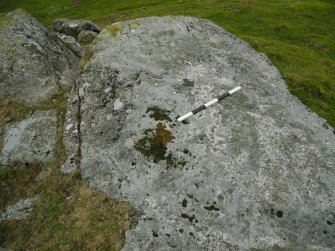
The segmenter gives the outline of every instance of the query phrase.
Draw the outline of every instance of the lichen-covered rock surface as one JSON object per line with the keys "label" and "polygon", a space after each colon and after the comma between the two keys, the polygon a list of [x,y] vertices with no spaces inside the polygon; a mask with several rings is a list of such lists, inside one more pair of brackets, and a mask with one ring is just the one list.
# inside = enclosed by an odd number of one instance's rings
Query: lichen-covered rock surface
{"label": "lichen-covered rock surface", "polygon": [[35,104],[47,99],[60,92],[61,89],[72,85],[73,81],[77,74],[78,70],[77,58],[63,43],[57,36],[49,32],[36,20],[23,10],[19,9],[5,14],[0,14],[0,99],[7,98],[13,98],[25,101],[28,105]]}
{"label": "lichen-covered rock surface", "polygon": [[[188,17],[152,17],[117,23],[102,30],[86,54],[87,64],[70,97],[65,127],[65,144],[72,167],[78,164],[82,174],[92,186],[107,193],[111,197],[130,202],[137,210],[137,223],[126,235],[125,250],[298,250],[332,250],[335,245],[335,136],[331,130],[324,127],[324,121],[311,112],[289,93],[278,71],[264,55],[253,50],[250,46],[209,21]],[[244,90],[232,96],[189,119],[187,124],[177,123],[176,118],[238,85]],[[194,87],[184,86],[182,81],[186,78],[194,82]],[[80,156],[80,161],[74,162],[75,156]]]}
{"label": "lichen-covered rock surface", "polygon": [[55,111],[51,110],[49,111],[39,111],[23,120],[0,128],[0,167],[17,163],[44,163],[52,159],[54,155],[53,152],[53,148],[56,141],[57,121],[57,115]]}

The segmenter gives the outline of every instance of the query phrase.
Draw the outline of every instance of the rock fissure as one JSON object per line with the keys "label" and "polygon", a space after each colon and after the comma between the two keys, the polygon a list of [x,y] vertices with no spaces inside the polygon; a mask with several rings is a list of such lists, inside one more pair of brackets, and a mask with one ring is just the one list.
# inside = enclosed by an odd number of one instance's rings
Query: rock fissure
{"label": "rock fissure", "polygon": [[77,88],[77,94],[78,102],[77,109],[77,113],[76,117],[77,121],[76,120],[77,124],[76,126],[77,130],[78,146],[76,157],[76,159],[77,169],[80,170],[81,156],[82,155],[81,146],[82,141],[81,138],[81,123],[82,117],[81,104],[80,89],[81,88]]}

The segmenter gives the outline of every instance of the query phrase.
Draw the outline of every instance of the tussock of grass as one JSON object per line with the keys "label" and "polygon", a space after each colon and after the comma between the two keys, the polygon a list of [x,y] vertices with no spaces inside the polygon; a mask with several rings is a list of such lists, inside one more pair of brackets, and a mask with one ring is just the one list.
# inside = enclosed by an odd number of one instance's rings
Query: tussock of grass
{"label": "tussock of grass", "polygon": [[18,121],[24,119],[31,111],[23,102],[12,99],[4,99],[0,100],[0,127],[4,126],[6,123]]}

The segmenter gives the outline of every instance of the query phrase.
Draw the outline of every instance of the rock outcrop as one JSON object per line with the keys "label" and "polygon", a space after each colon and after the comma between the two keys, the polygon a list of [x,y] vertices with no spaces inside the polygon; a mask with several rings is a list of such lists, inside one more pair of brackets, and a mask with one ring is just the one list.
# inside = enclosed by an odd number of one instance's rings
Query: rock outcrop
{"label": "rock outcrop", "polygon": [[[68,112],[66,125],[77,124],[80,135],[80,141],[74,140],[71,130],[66,132],[64,139],[71,157],[80,152],[80,171],[91,185],[115,198],[131,202],[139,212],[138,223],[132,230],[127,232],[125,250],[200,250],[293,249],[297,247],[309,250],[330,250],[334,245],[334,220],[335,136],[332,131],[323,127],[324,121],[304,107],[299,100],[290,94],[278,71],[264,54],[255,52],[249,45],[210,22],[189,17],[152,17],[117,23],[102,30],[91,48],[88,62],[85,69],[72,93],[71,104],[75,104]],[[197,115],[184,124],[176,124],[176,118],[240,84],[244,91]],[[195,81],[194,87],[183,86],[184,78]],[[115,104],[121,103],[120,109],[115,109]]]}
{"label": "rock outcrop", "polygon": [[[125,250],[298,250],[331,250],[335,245],[334,231],[335,227],[335,136],[331,130],[323,127],[324,121],[305,107],[300,101],[289,93],[278,71],[264,54],[256,52],[247,44],[209,21],[188,17],[150,17],[116,23],[103,29],[86,51],[82,73],[73,86],[68,99],[63,141],[67,158],[61,169],[65,174],[78,170],[91,186],[117,199],[131,203],[137,210],[137,223],[126,235]],[[55,58],[39,66],[39,70],[21,73],[22,65],[9,67],[8,53],[0,39],[0,49],[6,52],[1,70],[0,98],[9,95],[6,89],[21,85],[18,78],[28,79],[16,97],[35,103],[53,84],[46,80],[44,85],[33,85],[31,79],[47,78],[53,79],[66,69],[78,69],[72,63],[73,53],[70,57],[58,51],[58,43],[39,41],[28,47]],[[19,160],[21,139],[27,141],[26,145],[41,147],[41,151],[33,150],[37,160],[46,158],[45,146],[53,145],[54,115],[50,110],[44,124],[38,130],[42,135],[37,141],[32,130],[23,131],[29,125],[35,125],[40,115],[36,114],[27,120],[6,125],[3,130],[0,159],[4,164]],[[176,118],[238,85],[244,90],[182,123],[177,123]],[[41,37],[47,36],[44,29],[31,18],[34,28],[21,26],[17,18],[2,26],[9,30],[19,28],[18,34],[33,30]],[[29,60],[26,67],[31,66],[37,56],[28,49],[22,52],[22,58]],[[183,78],[195,83],[192,87],[184,85]],[[27,15],[21,11],[6,16]],[[14,74],[5,78],[4,69]],[[77,38],[78,32],[68,34]],[[23,36],[15,34],[13,38]]]}
{"label": "rock outcrop", "polygon": [[18,10],[0,15],[0,99],[11,98],[19,99],[25,101],[28,105],[36,104],[51,97],[56,94],[60,93],[65,87],[71,87],[78,70],[77,57],[63,45],[62,41],[56,36],[49,32],[36,20],[23,10]]}

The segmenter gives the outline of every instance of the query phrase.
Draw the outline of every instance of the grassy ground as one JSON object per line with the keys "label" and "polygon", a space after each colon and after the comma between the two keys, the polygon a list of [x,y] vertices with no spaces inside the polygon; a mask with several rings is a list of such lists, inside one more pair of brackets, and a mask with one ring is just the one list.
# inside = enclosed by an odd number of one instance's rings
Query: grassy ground
{"label": "grassy ground", "polygon": [[51,25],[52,20],[62,17],[73,18],[88,18],[103,26],[111,22],[138,17],[156,15],[190,15],[210,19],[230,32],[247,41],[256,49],[266,53],[274,64],[278,67],[287,83],[290,91],[312,110],[327,120],[335,128],[335,19],[335,1],[329,0],[186,0],[125,0],[121,1],[111,0],[55,0],[51,1],[41,0],[19,0],[15,1],[3,0],[0,4],[0,10],[4,12],[21,7],[28,11],[45,25]]}

